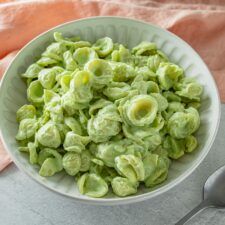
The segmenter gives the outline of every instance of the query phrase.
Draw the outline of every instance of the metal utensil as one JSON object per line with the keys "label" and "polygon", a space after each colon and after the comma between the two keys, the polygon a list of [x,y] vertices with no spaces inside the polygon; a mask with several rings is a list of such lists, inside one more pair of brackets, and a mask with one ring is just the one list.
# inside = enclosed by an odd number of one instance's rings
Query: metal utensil
{"label": "metal utensil", "polygon": [[174,225],[182,225],[184,224],[197,213],[206,208],[213,207],[217,208],[221,208],[225,207],[225,166],[223,166],[216,171],[210,176],[209,177],[205,183],[203,190],[203,201],[180,220]]}

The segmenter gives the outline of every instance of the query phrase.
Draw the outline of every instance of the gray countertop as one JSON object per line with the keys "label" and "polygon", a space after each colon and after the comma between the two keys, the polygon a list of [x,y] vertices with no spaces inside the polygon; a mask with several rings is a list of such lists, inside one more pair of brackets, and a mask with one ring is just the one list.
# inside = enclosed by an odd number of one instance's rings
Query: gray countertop
{"label": "gray countertop", "polygon": [[[195,206],[200,203],[202,196],[202,188],[205,181],[210,174],[225,163],[225,105],[222,105],[222,111],[220,128],[212,149],[206,158],[196,170],[184,181],[171,190],[151,200],[147,200],[143,202],[129,205],[117,206],[93,206],[77,203],[71,200],[58,195],[50,191],[39,185],[17,169],[13,164],[7,167],[4,171],[0,173],[0,225],[62,225],[90,225],[168,225],[172,225],[185,214]],[[218,209],[210,208],[203,211],[191,220],[187,225],[225,225],[225,209]]]}

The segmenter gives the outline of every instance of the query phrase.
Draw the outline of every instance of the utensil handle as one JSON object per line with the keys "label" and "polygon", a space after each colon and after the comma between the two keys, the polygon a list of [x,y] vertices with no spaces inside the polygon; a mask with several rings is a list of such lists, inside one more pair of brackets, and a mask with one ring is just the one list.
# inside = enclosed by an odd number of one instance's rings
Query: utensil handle
{"label": "utensil handle", "polygon": [[201,211],[205,208],[207,208],[209,205],[209,201],[205,200],[202,201],[202,202],[187,214],[174,225],[182,225],[184,224],[195,215]]}

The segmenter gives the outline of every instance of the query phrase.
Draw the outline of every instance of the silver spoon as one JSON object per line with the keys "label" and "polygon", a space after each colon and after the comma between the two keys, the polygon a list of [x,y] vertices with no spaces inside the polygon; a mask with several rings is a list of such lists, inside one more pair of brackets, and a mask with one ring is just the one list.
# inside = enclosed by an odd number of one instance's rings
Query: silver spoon
{"label": "silver spoon", "polygon": [[203,191],[203,201],[180,220],[174,225],[182,225],[184,224],[196,214],[202,210],[210,207],[221,208],[225,207],[225,166],[223,166],[213,173],[207,180],[204,186]]}

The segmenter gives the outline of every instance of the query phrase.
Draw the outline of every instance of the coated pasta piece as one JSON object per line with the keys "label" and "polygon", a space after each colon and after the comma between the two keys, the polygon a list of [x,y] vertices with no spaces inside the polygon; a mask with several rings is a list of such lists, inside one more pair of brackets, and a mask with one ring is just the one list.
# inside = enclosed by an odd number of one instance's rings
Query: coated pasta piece
{"label": "coated pasta piece", "polygon": [[38,130],[37,135],[37,139],[40,144],[46,147],[52,148],[56,148],[60,146],[61,142],[61,139],[59,131],[56,126],[53,122],[50,121],[47,123]]}
{"label": "coated pasta piece", "polygon": [[36,63],[40,66],[43,67],[54,66],[52,65],[56,66],[54,65],[59,64],[59,61],[56,60],[48,57],[43,57],[45,56],[41,57]]}
{"label": "coated pasta piece", "polygon": [[132,49],[132,53],[136,55],[148,56],[153,55],[156,53],[157,47],[155,43],[151,42],[143,41]]}
{"label": "coated pasta piece", "polygon": [[98,111],[102,108],[103,108],[108,105],[112,104],[113,103],[109,101],[104,99],[100,99],[96,101],[92,104],[91,104],[89,109],[89,113],[92,117],[92,115],[96,115]]}
{"label": "coated pasta piece", "polygon": [[94,118],[93,116],[89,119],[88,123],[87,128],[88,133],[92,141],[96,143],[108,141],[111,137],[116,135],[120,132],[121,128],[121,119],[118,112],[117,113],[117,109],[114,104],[110,104],[99,110],[96,116]]}
{"label": "coated pasta piece", "polygon": [[83,131],[82,133],[82,128],[79,122],[73,117],[64,117],[64,123],[75,133],[79,135],[82,135]]}
{"label": "coated pasta piece", "polygon": [[36,81],[32,81],[29,86],[27,90],[27,97],[29,101],[36,105],[44,104],[43,103],[43,99],[44,89],[40,81],[38,80],[34,80]]}
{"label": "coated pasta piece", "polygon": [[103,90],[103,94],[108,97],[109,100],[114,101],[125,97],[128,96],[131,88],[129,85],[123,82],[112,82]]}
{"label": "coated pasta piece", "polygon": [[85,172],[89,170],[90,169],[92,156],[88,150],[83,150],[81,153],[81,163],[80,170],[81,172]]}
{"label": "coated pasta piece", "polygon": [[18,122],[22,121],[24,119],[34,119],[36,116],[36,108],[32,105],[28,105],[26,104],[24,105],[17,110],[16,114],[16,118]]}
{"label": "coated pasta piece", "polygon": [[71,71],[73,71],[78,68],[78,66],[74,59],[72,54],[71,51],[67,50],[69,51],[64,52],[63,56],[65,69]]}
{"label": "coated pasta piece", "polygon": [[180,82],[175,85],[175,89],[176,91],[175,93],[179,96],[183,98],[185,98],[186,102],[187,100],[194,101],[200,101],[200,97],[203,91],[203,90],[202,86],[193,79],[192,78],[188,78],[184,77]]}
{"label": "coated pasta piece", "polygon": [[137,185],[132,183],[128,178],[120,177],[115,177],[112,181],[111,183],[113,191],[117,196],[123,197],[134,194],[137,192]]}
{"label": "coated pasta piece", "polygon": [[36,119],[32,119],[28,118],[29,119],[25,119],[21,120],[20,124],[19,125],[18,134],[17,132],[16,139],[19,140],[23,140],[28,139],[34,137],[35,134],[38,127],[38,125]]}
{"label": "coated pasta piece", "polygon": [[25,73],[21,75],[21,76],[25,78],[29,78],[33,79],[38,77],[39,72],[43,69],[42,67],[35,63],[33,64],[31,64],[27,69]]}
{"label": "coated pasta piece", "polygon": [[200,120],[198,111],[194,108],[190,107],[183,112],[177,112],[172,115],[168,121],[168,129],[171,136],[175,138],[184,138],[190,135],[195,132],[198,128],[200,124]]}
{"label": "coated pasta piece", "polygon": [[56,93],[50,90],[44,90],[44,97],[45,109],[43,109],[49,112],[50,119],[54,122],[57,123],[62,123],[64,118],[62,105],[61,104],[61,100],[60,96]]}
{"label": "coated pasta piece", "polygon": [[94,76],[93,80],[94,84],[93,87],[95,89],[100,89],[104,87],[105,85],[109,84],[109,83],[112,79],[112,69],[108,62],[102,59],[95,59],[90,61],[85,65],[85,69],[90,72]]}
{"label": "coated pasta piece", "polygon": [[170,136],[166,136],[165,140],[163,142],[163,146],[168,152],[168,156],[173,159],[178,159],[184,155],[185,149],[185,143],[183,139],[176,139]]}
{"label": "coated pasta piece", "polygon": [[111,57],[112,61],[118,62],[122,62],[129,63],[131,60],[132,62],[132,57],[130,52],[129,49],[125,48],[124,46],[120,44],[118,49],[116,49],[111,53]]}
{"label": "coated pasta piece", "polygon": [[133,89],[136,89],[138,92],[138,94],[142,94],[144,95],[148,94],[149,85],[148,85],[149,83],[143,80],[143,76],[141,75],[137,75],[134,79],[131,84],[131,88]]}
{"label": "coated pasta piece", "polygon": [[61,99],[61,103],[63,108],[69,116],[71,116],[75,114],[79,110],[86,108],[88,106],[85,104],[77,103],[75,100],[76,97],[74,92],[71,90],[70,90],[67,92],[63,95],[62,95]]}
{"label": "coated pasta piece", "polygon": [[155,150],[162,142],[162,138],[159,133],[155,133],[155,134],[145,137],[143,140],[145,143],[149,151],[151,151],[151,152]]}
{"label": "coated pasta piece", "polygon": [[45,52],[42,53],[42,56],[50,58],[54,60],[61,61],[63,61],[63,53],[67,50],[65,45],[62,43],[57,43],[55,42],[51,44],[46,48]]}
{"label": "coated pasta piece", "polygon": [[116,63],[112,63],[111,61],[110,66],[112,67],[113,75],[113,81],[118,82],[126,82],[130,80],[135,77],[136,73],[136,72],[133,67],[125,63],[120,62]]}
{"label": "coated pasta piece", "polygon": [[145,172],[145,177],[144,182],[146,187],[153,187],[163,182],[167,178],[168,174],[168,166],[164,159],[159,156],[155,154],[149,154],[143,159],[143,163]]}
{"label": "coated pasta piece", "polygon": [[43,87],[46,89],[52,89],[54,85],[56,82],[56,76],[59,72],[60,73],[64,71],[61,67],[53,67],[51,68],[47,68],[40,71],[38,75],[38,79]]}
{"label": "coated pasta piece", "polygon": [[174,93],[170,91],[165,91],[161,94],[169,101],[167,102],[181,102],[181,97],[180,97]]}
{"label": "coated pasta piece", "polygon": [[152,97],[148,95],[137,95],[128,100],[122,105],[118,108],[123,119],[128,125],[135,126],[143,126],[151,124],[154,120],[157,114],[158,108],[158,104],[156,100]]}
{"label": "coated pasta piece", "polygon": [[36,164],[38,161],[38,155],[37,148],[37,144],[32,142],[29,142],[27,146],[29,150],[29,159],[31,164]]}
{"label": "coated pasta piece", "polygon": [[129,140],[123,139],[124,140],[105,142],[107,143],[102,143],[97,146],[97,150],[96,155],[98,158],[102,160],[107,167],[115,167],[115,158],[120,155],[125,154],[126,151],[128,146],[131,142]]}
{"label": "coated pasta piece", "polygon": [[156,72],[156,74],[158,77],[159,82],[162,89],[164,90],[168,90],[175,85],[178,81],[178,79],[182,77],[183,75],[183,69],[181,68],[175,64],[167,62],[163,62],[161,63],[160,63],[158,68]]}
{"label": "coated pasta piece", "polygon": [[[44,177],[47,177],[52,176],[56,173],[61,171],[63,169],[62,162],[62,156],[55,150],[50,148],[46,148],[41,151],[43,152],[47,152],[45,153],[46,154],[42,153],[42,160],[39,159],[39,162],[41,162],[41,167],[39,171],[39,174]],[[44,156],[46,157],[43,157]]]}
{"label": "coated pasta piece", "polygon": [[105,180],[108,185],[111,185],[112,180],[117,176],[118,176],[118,174],[114,168],[109,168],[111,167],[104,166],[104,167],[101,173],[101,177]]}
{"label": "coated pasta piece", "polygon": [[166,98],[162,95],[158,93],[152,93],[151,96],[153,96],[156,100],[158,104],[158,111],[161,112],[167,109],[168,105],[168,102]]}
{"label": "coated pasta piece", "polygon": [[44,148],[39,152],[38,157],[38,165],[39,163],[40,167],[47,158],[51,158],[55,155],[51,154],[54,153],[52,152],[56,150],[48,148]]}
{"label": "coated pasta piece", "polygon": [[77,71],[72,80],[70,80],[70,86],[69,91],[66,92],[62,97],[62,106],[68,114],[69,115],[73,115],[78,110],[87,108],[89,103],[93,97],[93,94],[91,89],[92,81],[93,80],[92,76],[89,72],[85,71]]}
{"label": "coated pasta piece", "polygon": [[143,75],[139,74],[140,75],[137,75],[134,79],[131,84],[131,88],[137,90],[139,94],[144,94],[159,93],[160,91],[158,84],[156,82],[149,80],[150,81],[145,81]]}
{"label": "coated pasta piece", "polygon": [[104,162],[99,159],[95,158],[93,158],[92,157],[90,166],[89,171],[91,173],[96,174],[100,176],[101,176],[102,172],[104,168]]}
{"label": "coated pasta piece", "polygon": [[71,152],[66,153],[63,157],[62,162],[62,163],[64,170],[65,168],[66,173],[72,176],[74,176],[79,172],[81,165],[81,158],[79,154]]}
{"label": "coated pasta piece", "polygon": [[166,57],[162,54],[157,54],[149,56],[147,64],[150,70],[153,70],[151,71],[156,72],[159,67],[160,63],[162,62],[166,62],[168,61]]}
{"label": "coated pasta piece", "polygon": [[73,91],[76,97],[76,102],[81,103],[85,103],[89,102],[92,98],[93,97],[92,94],[91,87],[93,83],[93,78],[92,74],[86,71],[78,71],[70,82],[70,90]]}
{"label": "coated pasta piece", "polygon": [[63,143],[65,139],[67,133],[71,131],[70,130],[68,126],[62,122],[63,123],[56,123],[56,126],[58,130],[60,135],[61,141]]}
{"label": "coated pasta piece", "polygon": [[31,140],[28,139],[24,139],[26,140],[19,141],[19,148],[18,148],[20,152],[28,153],[29,155],[29,162],[32,164],[37,164],[38,162],[38,146],[36,142],[37,141],[32,142],[28,142]]}
{"label": "coated pasta piece", "polygon": [[127,154],[129,155],[121,155],[116,157],[115,160],[115,168],[119,174],[127,178],[133,183],[135,183],[139,181],[143,181],[145,176],[145,173],[143,163],[141,159],[140,158],[133,155]]}
{"label": "coated pasta piece", "polygon": [[129,126],[125,124],[122,127],[125,137],[126,137],[134,141],[135,141],[141,145],[144,145],[145,137],[146,137],[157,134],[163,127],[165,123],[165,121],[159,112],[154,120],[151,125],[152,126],[145,126],[141,127],[137,126]]}
{"label": "coated pasta piece", "polygon": [[192,135],[188,136],[185,138],[185,152],[189,153],[193,152],[196,148],[198,144],[196,137],[195,137]]}
{"label": "coated pasta piece", "polygon": [[162,114],[166,120],[170,120],[169,119],[174,113],[179,112],[184,112],[184,108],[185,110],[184,105],[185,107],[184,103],[173,101],[175,102],[170,102],[169,101],[168,106],[166,110],[162,112]]}
{"label": "coated pasta piece", "polygon": [[86,136],[81,136],[71,131],[67,133],[63,144],[65,150],[71,152],[81,153],[85,148],[86,145],[90,142],[90,138]]}
{"label": "coated pasta piece", "polygon": [[90,42],[86,41],[80,41],[80,37],[64,38],[61,33],[57,32],[54,32],[54,35],[53,35],[56,42],[63,44],[63,45],[68,47],[72,49],[73,50],[74,50],[78,48],[86,47],[90,47],[91,46]]}
{"label": "coated pasta piece", "polygon": [[78,64],[79,66],[83,66],[88,62],[94,59],[98,58],[98,56],[94,49],[87,47],[84,47],[80,48],[76,49],[76,50],[73,55],[73,56],[75,60]]}
{"label": "coated pasta piece", "polygon": [[148,94],[155,93],[159,93],[160,91],[159,87],[157,83],[153,81],[149,81],[145,83],[147,83],[147,92]]}
{"label": "coated pasta piece", "polygon": [[152,81],[156,82],[156,76],[155,72],[154,72],[147,67],[149,66],[143,66],[141,67],[137,67],[135,68],[137,72],[137,75],[141,75],[142,76],[144,81]]}
{"label": "coated pasta piece", "polygon": [[67,73],[61,73],[61,75],[58,81],[61,87],[62,91],[61,93],[63,93],[63,94],[67,92],[67,90],[68,92],[70,88],[70,84],[71,80],[73,77],[71,73],[65,72]]}
{"label": "coated pasta piece", "polygon": [[99,56],[99,57],[103,58],[110,54],[112,52],[113,48],[113,43],[112,39],[108,37],[103,37],[105,38],[98,39],[95,44],[93,44],[92,48],[96,51]]}
{"label": "coated pasta piece", "polygon": [[97,198],[102,197],[108,192],[108,186],[106,182],[98,175],[91,173],[92,174],[86,173],[79,178],[77,184],[78,184],[78,188],[81,194],[84,194],[88,196]]}
{"label": "coated pasta piece", "polygon": [[195,109],[199,110],[201,106],[201,103],[199,102],[191,102],[187,104],[188,109],[190,107],[196,108]]}

